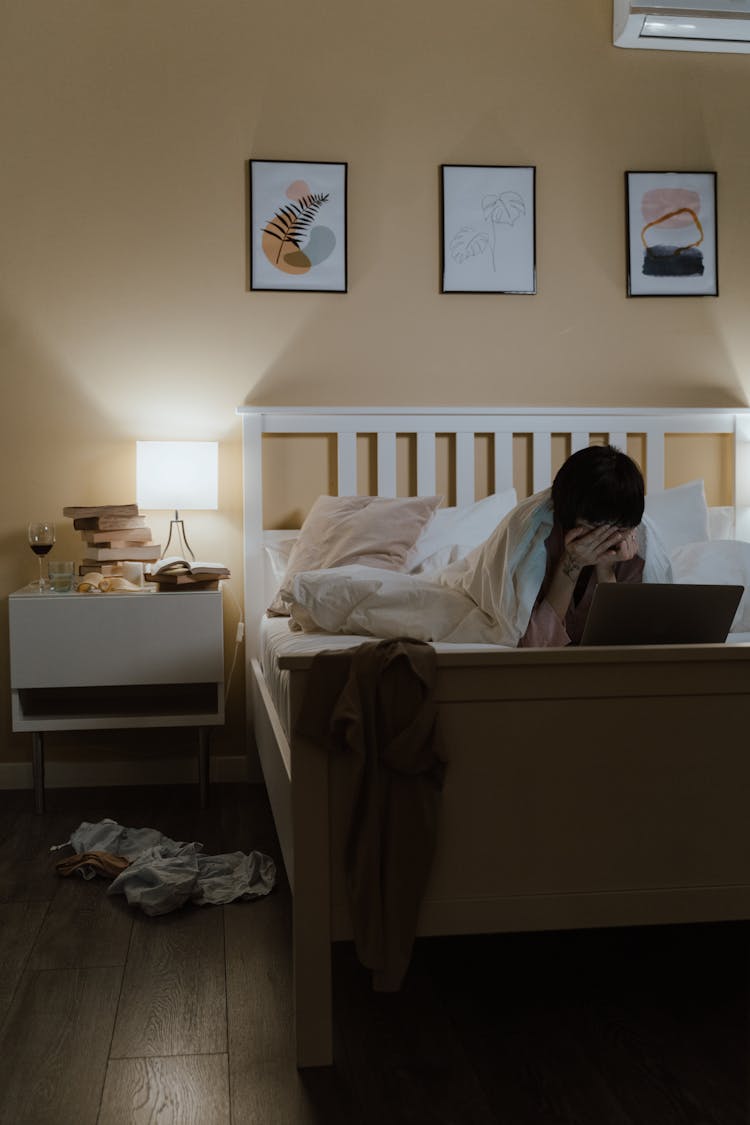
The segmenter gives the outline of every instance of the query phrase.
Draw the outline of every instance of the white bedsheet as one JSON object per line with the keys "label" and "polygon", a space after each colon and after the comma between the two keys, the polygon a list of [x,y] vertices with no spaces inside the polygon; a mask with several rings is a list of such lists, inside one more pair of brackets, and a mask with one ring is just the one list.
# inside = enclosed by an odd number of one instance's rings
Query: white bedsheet
{"label": "white bedsheet", "polygon": [[[355,647],[363,643],[373,643],[373,637],[369,635],[333,635],[321,633],[305,633],[289,630],[289,618],[275,618],[263,617],[261,625],[260,657],[266,683],[287,736],[289,732],[288,674],[277,666],[279,658],[285,655],[314,655],[322,651],[341,650]],[[500,646],[485,644],[449,644],[437,642],[433,645],[437,652],[449,652],[495,650]]]}

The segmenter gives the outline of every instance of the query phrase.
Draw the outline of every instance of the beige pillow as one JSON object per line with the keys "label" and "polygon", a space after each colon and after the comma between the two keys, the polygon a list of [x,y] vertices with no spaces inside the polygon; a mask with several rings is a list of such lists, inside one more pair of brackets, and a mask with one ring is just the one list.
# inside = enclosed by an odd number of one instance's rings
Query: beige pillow
{"label": "beige pillow", "polygon": [[357,564],[395,570],[403,569],[408,554],[443,498],[439,496],[412,498],[383,498],[364,496],[343,497],[321,496],[314,502],[290,554],[286,571],[279,590],[268,610],[269,614],[279,616],[288,615],[289,609],[282,598],[291,595],[291,584],[295,575],[301,572]]}

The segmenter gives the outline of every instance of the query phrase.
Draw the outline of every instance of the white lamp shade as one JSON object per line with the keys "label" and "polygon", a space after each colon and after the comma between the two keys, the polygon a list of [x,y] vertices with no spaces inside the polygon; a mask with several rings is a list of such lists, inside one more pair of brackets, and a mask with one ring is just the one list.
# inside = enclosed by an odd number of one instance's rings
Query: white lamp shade
{"label": "white lamp shade", "polygon": [[136,493],[138,507],[145,510],[171,509],[176,510],[218,509],[218,443],[209,441],[138,441],[136,453]]}

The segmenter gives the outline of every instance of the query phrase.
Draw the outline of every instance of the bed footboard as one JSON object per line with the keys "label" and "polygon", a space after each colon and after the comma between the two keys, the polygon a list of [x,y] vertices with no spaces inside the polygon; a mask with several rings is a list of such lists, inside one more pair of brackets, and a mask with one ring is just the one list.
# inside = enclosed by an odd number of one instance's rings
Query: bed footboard
{"label": "bed footboard", "polygon": [[[498,651],[439,655],[436,695],[448,759],[437,850],[418,925],[422,935],[707,921],[750,917],[750,829],[746,812],[750,790],[750,759],[742,739],[728,734],[750,727],[750,646],[686,646],[673,648]],[[257,669],[258,742],[294,898],[294,958],[298,1066],[321,1065],[331,1062],[330,942],[352,937],[343,880],[346,831],[341,777],[323,750],[295,736],[288,744]],[[290,706],[293,717],[303,696],[310,657],[292,656],[281,659],[290,672]]]}

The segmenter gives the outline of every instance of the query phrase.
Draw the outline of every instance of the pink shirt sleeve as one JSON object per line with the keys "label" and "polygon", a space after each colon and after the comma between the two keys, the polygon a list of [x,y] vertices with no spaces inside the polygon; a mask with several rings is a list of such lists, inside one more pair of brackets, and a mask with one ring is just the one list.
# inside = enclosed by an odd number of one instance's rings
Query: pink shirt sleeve
{"label": "pink shirt sleeve", "polygon": [[526,632],[519,642],[518,647],[561,647],[571,644],[570,638],[562,622],[550,604],[545,598],[537,602],[532,612]]}

